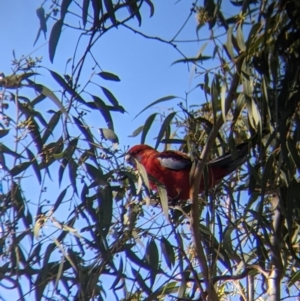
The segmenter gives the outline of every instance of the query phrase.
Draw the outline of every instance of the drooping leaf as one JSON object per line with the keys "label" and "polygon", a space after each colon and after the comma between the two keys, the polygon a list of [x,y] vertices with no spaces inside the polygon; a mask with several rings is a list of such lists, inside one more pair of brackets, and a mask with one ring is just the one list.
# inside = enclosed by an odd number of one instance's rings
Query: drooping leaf
{"label": "drooping leaf", "polygon": [[42,6],[40,7],[36,10],[36,13],[39,19],[40,23],[40,30],[44,32],[45,36],[47,32],[47,27],[45,15],[45,11],[43,7]]}
{"label": "drooping leaf", "polygon": [[56,126],[57,125],[61,115],[61,111],[58,111],[54,113],[47,126],[46,127],[44,134],[42,138],[42,144],[45,144],[47,141],[49,137],[53,132]]}
{"label": "drooping leaf", "polygon": [[157,116],[157,113],[153,113],[155,114],[150,115],[147,119],[143,127],[141,138],[141,144],[144,144],[145,143],[146,137],[156,116]]}
{"label": "drooping leaf", "polygon": [[153,269],[150,275],[150,286],[152,287],[155,281],[155,280],[157,273],[159,261],[159,255],[157,246],[154,240],[152,239],[151,239],[146,248],[145,254],[145,258],[149,265],[153,267]]}
{"label": "drooping leaf", "polygon": [[131,268],[133,276],[134,276],[136,280],[143,292],[147,294],[147,295],[151,295],[152,291],[146,284],[143,278],[139,272],[133,268]]}
{"label": "drooping leaf", "polygon": [[72,0],[62,0],[60,14],[61,12],[61,20],[64,20],[66,14],[69,6],[71,4]]}
{"label": "drooping leaf", "polygon": [[78,165],[72,157],[71,157],[68,162],[69,176],[70,181],[75,193],[77,194],[77,187],[76,183],[77,173]]}
{"label": "drooping leaf", "polygon": [[6,136],[8,134],[10,130],[8,129],[4,129],[0,128],[0,138],[2,138]]}
{"label": "drooping leaf", "polygon": [[92,5],[93,9],[93,26],[96,27],[100,25],[99,23],[100,15],[103,11],[102,5],[102,1],[96,0],[91,0]]}
{"label": "drooping leaf", "polygon": [[15,166],[11,169],[10,173],[12,176],[16,176],[27,169],[32,163],[30,162],[25,162],[21,163]]}
{"label": "drooping leaf", "polygon": [[221,109],[222,111],[223,121],[226,122],[226,114],[227,116],[226,111],[226,84],[224,81],[221,88]]}
{"label": "drooping leaf", "polygon": [[200,56],[195,58],[191,58],[179,59],[173,62],[172,65],[179,63],[190,63],[188,62],[195,63],[201,62],[212,59],[212,57],[210,56],[206,56],[200,55]]}
{"label": "drooping leaf", "polygon": [[177,98],[176,96],[167,96],[162,98],[161,98],[155,101],[146,107],[135,116],[134,119],[135,119],[142,113],[149,108],[159,103],[163,102]]}
{"label": "drooping leaf", "polygon": [[98,97],[93,95],[94,102],[96,106],[97,107],[104,118],[106,122],[108,128],[114,131],[113,121],[110,113],[105,103]]}
{"label": "drooping leaf", "polygon": [[230,26],[228,30],[227,31],[227,35],[226,48],[229,55],[232,61],[235,57],[233,48],[232,37],[233,26]]}
{"label": "drooping leaf", "polygon": [[69,83],[67,83],[63,77],[62,77],[57,73],[53,71],[48,69],[52,76],[61,87],[66,91],[75,99],[79,101],[80,103],[85,104],[85,102],[83,98],[71,87]]}
{"label": "drooping leaf", "polygon": [[108,140],[115,144],[118,144],[119,142],[118,136],[115,133],[115,132],[110,129],[102,128],[100,128],[99,131],[100,135],[101,133],[102,138],[105,138],[103,139]]}
{"label": "drooping leaf", "polygon": [[82,11],[82,20],[84,28],[86,26],[88,13],[89,8],[90,0],[83,0]]}
{"label": "drooping leaf", "polygon": [[99,218],[102,229],[102,234],[105,238],[107,235],[112,222],[113,206],[113,202],[112,191],[109,185],[105,185],[107,186],[99,189],[97,193],[98,204],[97,213],[97,214]]}
{"label": "drooping leaf", "polygon": [[120,105],[116,98],[115,97],[109,90],[104,87],[101,87],[102,90],[105,95],[110,102],[114,107],[116,109],[122,113],[126,112],[125,111],[123,107],[121,106]]}
{"label": "drooping leaf", "polygon": [[33,169],[40,184],[41,184],[41,175],[38,163],[37,162],[36,158],[30,150],[29,148],[26,148],[26,150],[28,157],[31,162]]}
{"label": "drooping leaf", "polygon": [[69,115],[63,105],[54,93],[48,88],[42,85],[33,83],[32,87],[38,92],[51,99],[57,106],[61,111],[61,112],[65,114],[66,118],[70,120],[68,121],[71,121],[71,119]]}
{"label": "drooping leaf", "polygon": [[240,23],[237,29],[237,43],[239,47],[241,52],[244,52],[246,50],[246,46],[244,40],[242,29],[242,27],[241,23]]}
{"label": "drooping leaf", "polygon": [[142,126],[144,125],[140,126],[135,130],[134,131],[131,135],[127,136],[130,137],[135,137],[139,135],[143,130],[144,126]]}
{"label": "drooping leaf", "polygon": [[103,72],[105,71],[98,73],[99,76],[104,79],[107,80],[118,82],[120,81],[120,78],[116,75],[112,73],[108,72]]}
{"label": "drooping leaf", "polygon": [[167,116],[163,122],[162,126],[161,127],[156,141],[155,148],[156,150],[159,145],[161,141],[165,134],[165,132],[167,128],[170,124],[172,120],[177,113],[176,112],[172,112]]}
{"label": "drooping leaf", "polygon": [[60,194],[57,199],[52,208],[53,213],[55,212],[60,205],[64,198],[66,194],[68,187],[66,187]]}
{"label": "drooping leaf", "polygon": [[114,26],[117,26],[117,21],[115,15],[114,9],[114,5],[112,0],[103,0],[104,2],[104,4],[108,14],[111,21]]}
{"label": "drooping leaf", "polygon": [[168,220],[169,216],[168,215],[168,208],[169,210],[168,203],[169,199],[168,198],[167,192],[165,186],[158,183],[157,186],[158,195],[159,195],[162,208],[164,214],[167,220]]}
{"label": "drooping leaf", "polygon": [[152,2],[150,1],[152,0],[145,0],[145,2],[149,5],[150,9],[150,16],[151,18],[154,14],[154,6]]}
{"label": "drooping leaf", "polygon": [[49,58],[52,64],[53,62],[56,50],[61,33],[63,24],[63,20],[59,19],[61,20],[56,21],[56,22],[53,26],[50,34],[49,43]]}
{"label": "drooping leaf", "polygon": [[164,237],[161,237],[161,247],[162,253],[167,264],[170,270],[171,269],[173,265],[174,267],[175,261],[175,255],[174,250],[172,246],[168,240]]}

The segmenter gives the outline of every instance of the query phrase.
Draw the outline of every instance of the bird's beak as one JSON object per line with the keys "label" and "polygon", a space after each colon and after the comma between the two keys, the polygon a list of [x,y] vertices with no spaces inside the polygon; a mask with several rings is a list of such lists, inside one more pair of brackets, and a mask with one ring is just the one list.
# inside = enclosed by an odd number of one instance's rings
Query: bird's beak
{"label": "bird's beak", "polygon": [[125,154],[125,159],[126,163],[134,167],[136,167],[136,165],[134,157],[133,158],[130,154],[126,153],[128,154]]}
{"label": "bird's beak", "polygon": [[131,157],[127,152],[127,155],[126,153],[124,157],[127,164],[128,162],[129,164]]}

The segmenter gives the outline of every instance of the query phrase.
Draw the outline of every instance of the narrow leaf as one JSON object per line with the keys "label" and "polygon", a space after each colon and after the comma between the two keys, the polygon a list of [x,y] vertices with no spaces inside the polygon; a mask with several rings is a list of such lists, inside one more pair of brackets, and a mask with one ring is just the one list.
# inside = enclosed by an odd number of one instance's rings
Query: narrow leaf
{"label": "narrow leaf", "polygon": [[104,79],[107,80],[118,82],[120,81],[120,78],[116,75],[112,73],[108,72],[103,72],[105,71],[98,73],[99,76]]}
{"label": "narrow leaf", "polygon": [[114,11],[113,2],[112,0],[104,0],[105,7],[109,16],[110,19],[114,26],[117,26],[117,23]]}
{"label": "narrow leaf", "polygon": [[146,137],[157,114],[158,113],[153,113],[155,114],[150,115],[147,119],[143,127],[142,131],[141,140],[141,144],[144,144],[145,143]]}
{"label": "narrow leaf", "polygon": [[58,20],[53,26],[51,32],[49,40],[49,58],[51,62],[52,64],[53,62],[56,50],[61,33],[63,24],[63,20]]}
{"label": "narrow leaf", "polygon": [[113,122],[112,118],[108,109],[105,103],[98,97],[93,95],[93,97],[96,107],[98,108],[105,120],[108,128],[114,131]]}
{"label": "narrow leaf", "polygon": [[88,10],[89,8],[90,0],[83,0],[82,11],[82,19],[83,25],[85,28],[87,21]]}
{"label": "narrow leaf", "polygon": [[232,60],[233,60],[235,56],[234,55],[232,40],[232,36],[233,26],[230,26],[228,30],[227,31],[227,38],[226,45],[227,51],[231,59]]}
{"label": "narrow leaf", "polygon": [[239,47],[241,52],[244,52],[246,50],[246,46],[244,40],[242,29],[241,27],[242,27],[241,23],[240,23],[237,29],[237,43]]}
{"label": "narrow leaf", "polygon": [[221,88],[221,106],[223,121],[226,122],[226,114],[227,116],[226,111],[226,84],[224,81]]}
{"label": "narrow leaf", "polygon": [[160,129],[156,142],[155,148],[156,150],[161,141],[164,135],[167,128],[170,124],[172,120],[177,113],[175,112],[173,112],[169,114],[165,119]]}
{"label": "narrow leaf", "polygon": [[167,96],[162,98],[161,98],[155,101],[146,107],[135,116],[134,119],[136,118],[142,113],[149,108],[159,103],[170,100],[177,98],[176,96]]}
{"label": "narrow leaf", "polygon": [[209,60],[213,57],[209,56],[204,56],[200,55],[199,57],[193,58],[180,59],[173,62],[172,65],[179,63],[185,63],[192,62],[192,63],[205,61],[208,60]]}
{"label": "narrow leaf", "polygon": [[39,165],[38,166],[36,158],[33,154],[27,147],[26,150],[28,157],[32,164],[33,169],[40,184],[41,184],[41,175]]}
{"label": "narrow leaf", "polygon": [[60,9],[61,16],[61,20],[64,20],[66,14],[69,6],[71,4],[72,0],[63,0],[61,4],[61,11]]}
{"label": "narrow leaf", "polygon": [[53,213],[55,212],[63,200],[66,194],[68,187],[66,187],[60,194],[57,199],[52,209]]}

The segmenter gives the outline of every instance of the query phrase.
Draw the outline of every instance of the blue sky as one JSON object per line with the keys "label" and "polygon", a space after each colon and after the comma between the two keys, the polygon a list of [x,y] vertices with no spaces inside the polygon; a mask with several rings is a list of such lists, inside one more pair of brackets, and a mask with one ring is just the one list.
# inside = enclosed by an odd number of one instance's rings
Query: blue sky
{"label": "blue sky", "polygon": [[[133,117],[148,104],[164,96],[171,95],[185,96],[185,92],[192,88],[190,72],[185,64],[170,65],[176,60],[182,58],[178,52],[171,46],[154,40],[148,40],[122,27],[109,32],[100,39],[94,50],[102,69],[113,73],[119,76],[122,81],[118,83],[104,82],[95,76],[95,81],[111,90],[127,111],[124,115],[115,114],[115,120],[116,131],[120,138],[120,144],[131,144],[131,140],[127,138],[145,119],[151,113],[157,111],[157,107],[148,111],[132,122]],[[69,29],[65,29],[57,49],[53,65],[49,62],[48,53],[48,45],[42,35],[34,48],[33,45],[39,24],[35,11],[41,1],[23,1],[14,0],[0,2],[0,26],[5,29],[0,32],[1,57],[0,68],[7,76],[10,72],[10,65],[12,57],[12,50],[14,50],[17,57],[30,55],[34,57],[43,57],[43,65],[58,72],[63,72],[68,58],[72,57],[77,34]],[[131,23],[136,28],[147,34],[168,39],[173,37],[189,14],[190,8],[185,1],[178,2],[167,0],[169,1],[157,1],[155,13],[152,18],[147,17],[151,11],[145,6],[142,27],[138,28],[136,20]],[[177,38],[181,40],[188,39],[196,39],[196,21],[193,15],[182,33]],[[195,56],[202,44],[202,43],[177,44],[187,56]],[[59,88],[57,84],[45,77],[38,78],[38,80],[54,90]],[[175,100],[159,105],[162,110],[176,105],[180,100]],[[200,104],[202,98],[200,93],[194,93],[194,102]],[[92,71],[87,67],[85,74],[88,78]],[[103,127],[106,125],[99,123],[99,118],[94,126]],[[95,93],[101,94],[99,90],[95,89]],[[51,27],[48,26],[48,38]],[[151,138],[147,143],[152,143]]]}

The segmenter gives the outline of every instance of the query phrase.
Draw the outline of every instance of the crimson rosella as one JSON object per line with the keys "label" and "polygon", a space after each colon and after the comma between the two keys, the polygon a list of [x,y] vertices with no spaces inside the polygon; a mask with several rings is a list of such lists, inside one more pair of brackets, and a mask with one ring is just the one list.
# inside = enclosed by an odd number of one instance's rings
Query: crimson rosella
{"label": "crimson rosella", "polygon": [[[192,164],[191,158],[182,152],[171,150],[160,152],[149,146],[144,144],[131,147],[125,156],[126,161],[133,166],[135,165],[135,159],[141,164],[143,165],[149,177],[150,187],[152,189],[157,190],[157,183],[163,184],[166,189],[168,197],[172,200],[186,200],[189,198],[190,182],[190,172]],[[217,184],[226,176],[234,171],[246,161],[248,145],[247,142],[236,146],[237,156],[234,160],[230,152],[207,163],[208,181],[201,180],[199,190],[199,194],[205,190],[205,181],[210,189]]]}

